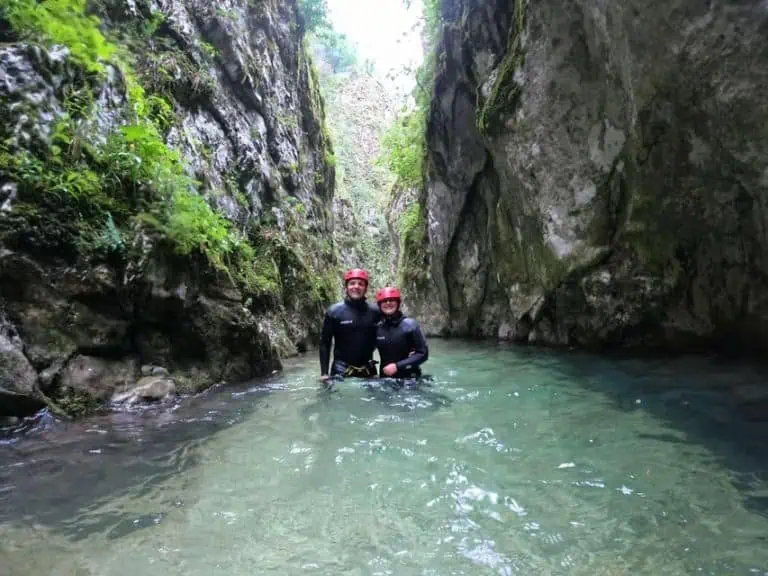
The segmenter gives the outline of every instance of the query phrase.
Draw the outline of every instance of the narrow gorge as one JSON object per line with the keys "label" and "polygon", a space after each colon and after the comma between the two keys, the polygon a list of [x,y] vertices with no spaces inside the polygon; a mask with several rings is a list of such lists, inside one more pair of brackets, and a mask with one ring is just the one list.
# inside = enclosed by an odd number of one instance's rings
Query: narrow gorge
{"label": "narrow gorge", "polygon": [[[453,575],[768,575],[768,100],[768,2],[667,0],[0,0],[0,575],[14,576]],[[368,269],[367,302],[361,301],[365,274],[352,273],[347,303],[342,279],[349,268]]]}
{"label": "narrow gorge", "polygon": [[414,72],[416,87],[405,112],[363,64],[335,37],[312,35],[315,2],[234,0],[213,5],[196,0],[45,0],[2,0],[0,15],[0,416],[28,415],[46,407],[58,414],[85,415],[107,402],[161,400],[279,371],[283,359],[314,348],[325,308],[341,296],[342,269],[362,265],[373,271],[375,287],[397,282],[406,292],[406,308],[432,336],[469,336],[545,345],[603,349],[765,351],[768,346],[765,189],[768,170],[768,111],[761,95],[768,82],[767,11],[744,3],[634,2],[609,6],[589,0],[529,2],[525,0],[424,0],[423,65]]}

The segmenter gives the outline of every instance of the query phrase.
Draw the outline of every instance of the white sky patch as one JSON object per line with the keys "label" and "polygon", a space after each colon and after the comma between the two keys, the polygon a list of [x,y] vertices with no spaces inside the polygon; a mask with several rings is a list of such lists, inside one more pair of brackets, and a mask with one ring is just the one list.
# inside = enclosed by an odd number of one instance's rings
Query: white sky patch
{"label": "white sky patch", "polygon": [[[357,46],[361,63],[370,58],[375,64],[375,76],[384,84],[400,92],[408,92],[414,87],[413,74],[402,74],[402,69],[407,66],[415,68],[420,64],[423,58],[420,34],[421,26],[414,27],[420,20],[422,8],[420,0],[414,0],[410,8],[406,9],[402,0],[328,0],[329,19],[336,30],[345,35]],[[386,77],[393,72],[399,75],[393,80]]]}

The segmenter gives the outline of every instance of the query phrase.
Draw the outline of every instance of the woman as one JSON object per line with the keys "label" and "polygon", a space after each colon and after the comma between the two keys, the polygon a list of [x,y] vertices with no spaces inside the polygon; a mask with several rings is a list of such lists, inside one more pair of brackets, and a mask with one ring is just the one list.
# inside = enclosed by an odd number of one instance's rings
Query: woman
{"label": "woman", "polygon": [[377,332],[376,343],[381,362],[380,369],[380,376],[399,378],[413,378],[421,376],[420,365],[428,360],[428,346],[418,323],[415,319],[404,316],[400,310],[401,298],[400,291],[394,287],[386,287],[379,290],[376,295],[376,300],[382,315],[381,319],[377,326]]}

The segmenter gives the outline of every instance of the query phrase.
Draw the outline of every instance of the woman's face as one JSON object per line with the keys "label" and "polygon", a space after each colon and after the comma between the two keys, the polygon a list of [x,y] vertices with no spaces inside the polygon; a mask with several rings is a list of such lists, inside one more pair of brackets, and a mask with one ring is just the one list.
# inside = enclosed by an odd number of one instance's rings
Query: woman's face
{"label": "woman's face", "polygon": [[397,299],[385,299],[380,302],[380,308],[383,314],[389,316],[397,312],[399,305]]}

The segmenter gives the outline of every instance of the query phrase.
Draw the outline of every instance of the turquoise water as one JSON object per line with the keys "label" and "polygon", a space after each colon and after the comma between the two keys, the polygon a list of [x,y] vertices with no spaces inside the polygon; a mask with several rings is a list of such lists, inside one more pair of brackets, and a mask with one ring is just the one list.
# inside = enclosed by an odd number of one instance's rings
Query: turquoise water
{"label": "turquoise water", "polygon": [[429,388],[401,390],[346,381],[329,394],[318,390],[315,354],[289,361],[284,372],[246,386],[218,388],[198,398],[182,400],[172,411],[109,415],[70,425],[40,418],[33,428],[0,441],[0,574],[135,575],[356,574],[365,575],[546,574],[768,574],[768,468],[763,369],[747,365],[733,366],[710,359],[608,359],[587,355],[433,339],[427,372],[435,377]]}

